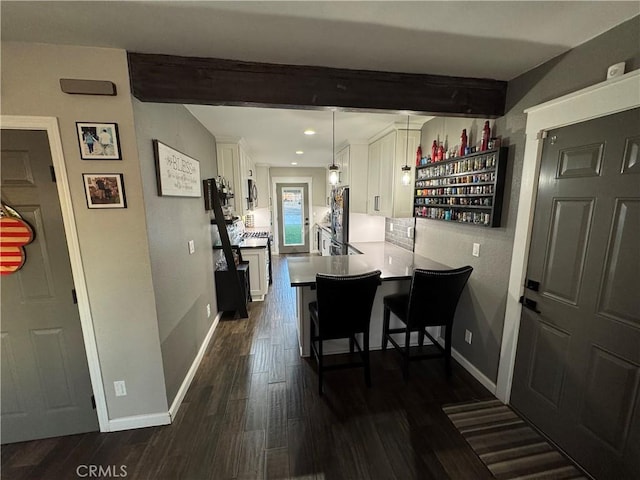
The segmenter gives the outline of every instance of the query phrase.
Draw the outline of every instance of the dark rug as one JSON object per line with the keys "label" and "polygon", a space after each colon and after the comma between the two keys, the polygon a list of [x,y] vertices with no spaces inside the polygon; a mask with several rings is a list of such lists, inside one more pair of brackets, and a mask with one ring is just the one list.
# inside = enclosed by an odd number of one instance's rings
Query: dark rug
{"label": "dark rug", "polygon": [[523,480],[543,480],[588,479],[585,475],[566,457],[531,427],[509,407],[496,400],[464,403],[444,406],[443,410],[455,426],[496,479]]}

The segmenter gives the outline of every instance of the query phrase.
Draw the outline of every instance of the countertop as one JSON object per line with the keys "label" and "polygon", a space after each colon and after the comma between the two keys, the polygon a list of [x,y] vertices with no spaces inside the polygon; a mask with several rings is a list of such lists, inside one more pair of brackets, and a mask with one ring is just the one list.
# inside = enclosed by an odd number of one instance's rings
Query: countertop
{"label": "countertop", "polygon": [[[247,248],[266,248],[268,244],[268,238],[246,238],[235,244],[232,243],[232,247]],[[222,244],[217,245],[213,245],[213,249],[217,250],[222,249]]]}
{"label": "countertop", "polygon": [[428,258],[418,255],[387,242],[356,242],[351,245],[364,254],[360,255],[322,256],[289,257],[287,261],[291,286],[297,287],[314,285],[316,273],[322,273],[340,275],[353,275],[378,270],[382,272],[381,277],[382,281],[401,280],[410,279],[414,268],[433,269],[448,269],[449,267]]}

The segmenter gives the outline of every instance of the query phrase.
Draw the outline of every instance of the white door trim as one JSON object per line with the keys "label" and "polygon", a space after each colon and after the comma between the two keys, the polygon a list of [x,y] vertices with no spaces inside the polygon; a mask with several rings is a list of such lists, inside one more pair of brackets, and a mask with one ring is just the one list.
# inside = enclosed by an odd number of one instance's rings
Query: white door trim
{"label": "white door trim", "polygon": [[628,110],[640,106],[640,70],[635,70],[615,79],[606,81],[527,109],[526,137],[520,193],[508,289],[508,293],[497,381],[496,396],[505,403],[509,403],[510,398],[521,312],[520,297],[523,293],[535,206],[538,178],[542,151],[541,132]]}
{"label": "white door trim", "polygon": [[78,235],[66,169],[64,155],[57,117],[1,115],[0,120],[0,128],[5,129],[28,130],[42,130],[47,132],[52,160],[56,175],[56,183],[62,214],[64,228],[69,254],[74,284],[77,296],[79,314],[93,392],[95,398],[97,414],[101,433],[110,431],[108,414],[94,329],[84,271],[80,252]]}
{"label": "white door trim", "polygon": [[[312,209],[312,201],[313,197],[312,186],[313,177],[272,177],[272,191],[274,200],[272,204],[273,210],[273,217],[274,229],[273,234],[274,238],[273,247],[275,254],[279,254],[279,223],[277,197],[277,183],[306,183],[308,190],[308,197],[307,214],[310,223],[309,227],[311,227]],[[311,228],[309,228],[308,239],[310,250],[312,250],[311,241]]]}

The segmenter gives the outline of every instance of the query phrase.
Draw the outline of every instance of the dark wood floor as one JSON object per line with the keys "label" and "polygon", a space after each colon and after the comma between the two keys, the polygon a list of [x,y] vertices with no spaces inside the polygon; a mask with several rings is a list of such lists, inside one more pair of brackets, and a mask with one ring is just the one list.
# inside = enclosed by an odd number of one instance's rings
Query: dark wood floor
{"label": "dark wood floor", "polygon": [[78,465],[94,465],[126,467],[126,478],[131,479],[367,479],[479,479],[493,477],[450,423],[440,407],[445,404],[492,397],[490,393],[454,362],[453,377],[447,382],[441,359],[412,363],[410,382],[403,383],[397,354],[392,351],[372,353],[372,389],[365,388],[362,369],[327,372],[324,397],[317,396],[317,382],[312,363],[299,357],[295,324],[295,293],[289,285],[285,258],[274,256],[274,281],[265,302],[250,304],[250,319],[221,321],[173,425],[105,434],[93,433],[2,446],[1,458],[2,479],[74,479]]}

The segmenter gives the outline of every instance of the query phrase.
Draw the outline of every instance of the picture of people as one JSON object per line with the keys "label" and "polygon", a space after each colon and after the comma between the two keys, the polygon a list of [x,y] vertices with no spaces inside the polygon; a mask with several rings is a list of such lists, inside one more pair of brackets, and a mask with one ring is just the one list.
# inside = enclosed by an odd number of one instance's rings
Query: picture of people
{"label": "picture of people", "polygon": [[86,123],[76,122],[81,156],[82,160],[117,160],[121,159],[117,127],[116,123]]}
{"label": "picture of people", "polygon": [[91,208],[126,208],[126,202],[124,194],[123,178],[123,174],[83,174],[88,207]]}

